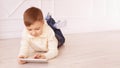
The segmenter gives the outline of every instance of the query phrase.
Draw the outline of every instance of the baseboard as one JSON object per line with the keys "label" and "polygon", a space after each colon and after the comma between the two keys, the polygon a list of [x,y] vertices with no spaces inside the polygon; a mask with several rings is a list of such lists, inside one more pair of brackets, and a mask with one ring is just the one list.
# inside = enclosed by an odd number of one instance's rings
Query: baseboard
{"label": "baseboard", "polygon": [[19,32],[16,32],[12,33],[8,33],[0,34],[0,39],[7,39],[16,38],[20,38],[21,37],[21,33]]}

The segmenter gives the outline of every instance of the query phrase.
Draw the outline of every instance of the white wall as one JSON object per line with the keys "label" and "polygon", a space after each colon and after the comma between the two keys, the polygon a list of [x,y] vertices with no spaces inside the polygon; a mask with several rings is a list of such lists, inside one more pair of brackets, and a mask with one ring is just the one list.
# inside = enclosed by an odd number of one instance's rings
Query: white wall
{"label": "white wall", "polygon": [[50,12],[53,16],[53,10],[52,12],[53,8],[52,8],[54,5],[54,0],[43,0],[45,1],[39,0],[0,0],[0,9],[1,7],[0,16],[0,39],[12,38],[16,38],[21,36],[21,33],[24,26],[23,23],[23,14],[26,9],[32,6],[38,7],[38,8],[42,9],[43,13],[43,14],[47,14],[49,10]]}
{"label": "white wall", "polygon": [[72,33],[89,32],[103,31],[120,30],[120,0],[55,0],[55,8],[54,13],[55,17],[59,19],[60,18],[62,17],[63,19],[67,19],[67,26],[64,31],[66,33]]}
{"label": "white wall", "polygon": [[44,14],[44,16],[49,12],[51,13],[56,20],[63,19],[67,21],[67,26],[66,26],[63,28],[62,29],[65,35],[66,34],[75,33],[88,32],[105,31],[120,30],[120,18],[120,1],[118,0],[0,0],[0,9],[1,7],[0,16],[0,39],[9,38],[13,38],[20,37],[23,26],[24,28],[23,23],[22,16],[24,11],[29,7],[31,6],[35,6],[41,8]]}

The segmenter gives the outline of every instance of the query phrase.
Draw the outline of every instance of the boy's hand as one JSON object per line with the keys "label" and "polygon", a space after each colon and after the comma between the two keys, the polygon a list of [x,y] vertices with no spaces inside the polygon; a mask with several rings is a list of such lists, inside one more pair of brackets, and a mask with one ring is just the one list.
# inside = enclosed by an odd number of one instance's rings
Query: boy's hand
{"label": "boy's hand", "polygon": [[19,57],[18,62],[19,64],[23,64],[28,63],[22,60],[19,59],[24,58],[28,58],[25,56],[19,56],[18,59]]}
{"label": "boy's hand", "polygon": [[34,56],[35,59],[46,59],[45,55],[38,53],[37,52]]}

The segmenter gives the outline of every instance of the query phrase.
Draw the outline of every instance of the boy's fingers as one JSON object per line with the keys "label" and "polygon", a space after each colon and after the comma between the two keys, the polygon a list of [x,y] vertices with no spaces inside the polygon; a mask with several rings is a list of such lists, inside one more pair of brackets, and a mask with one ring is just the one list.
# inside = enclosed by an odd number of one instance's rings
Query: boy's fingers
{"label": "boy's fingers", "polygon": [[46,58],[45,55],[39,54],[38,53],[33,57],[36,59],[45,59]]}
{"label": "boy's fingers", "polygon": [[23,64],[27,63],[27,62],[20,60],[18,62],[19,64]]}
{"label": "boy's fingers", "polygon": [[40,54],[36,54],[34,57],[36,59],[38,59],[42,56]]}
{"label": "boy's fingers", "polygon": [[20,56],[17,58],[27,58],[27,56]]}
{"label": "boy's fingers", "polygon": [[18,57],[21,58],[25,58],[22,56]]}
{"label": "boy's fingers", "polygon": [[42,56],[39,58],[44,59],[46,58],[45,55],[40,55]]}

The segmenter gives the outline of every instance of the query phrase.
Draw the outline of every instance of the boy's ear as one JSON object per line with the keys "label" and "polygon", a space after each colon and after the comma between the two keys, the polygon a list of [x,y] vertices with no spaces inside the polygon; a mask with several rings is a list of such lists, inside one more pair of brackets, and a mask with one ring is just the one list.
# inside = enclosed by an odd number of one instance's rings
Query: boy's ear
{"label": "boy's ear", "polygon": [[44,23],[44,20],[41,20],[42,23]]}

